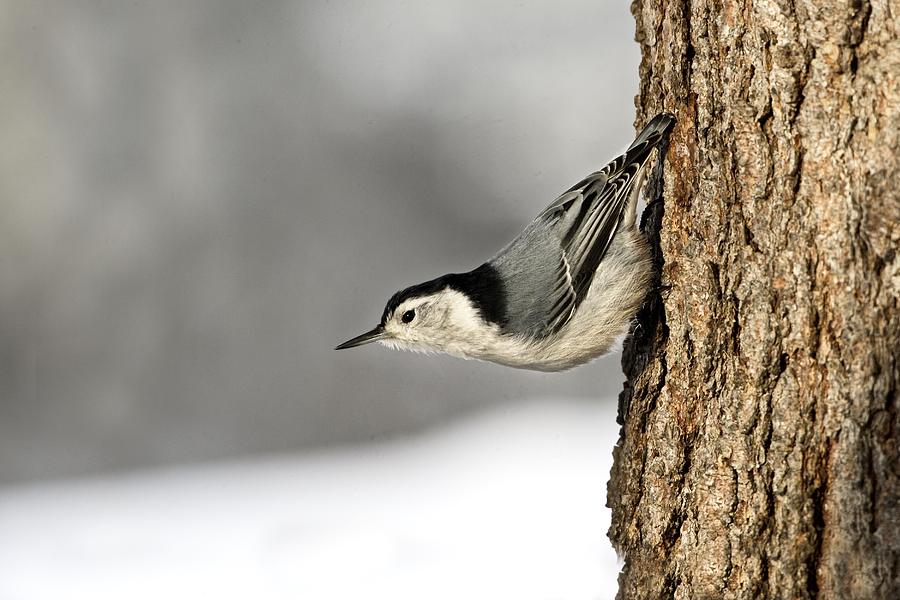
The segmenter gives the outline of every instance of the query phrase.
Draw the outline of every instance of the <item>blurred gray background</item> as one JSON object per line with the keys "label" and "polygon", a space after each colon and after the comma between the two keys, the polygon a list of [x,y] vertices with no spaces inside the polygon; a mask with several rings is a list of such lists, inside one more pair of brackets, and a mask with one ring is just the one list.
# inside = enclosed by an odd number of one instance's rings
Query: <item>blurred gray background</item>
{"label": "blurred gray background", "polygon": [[602,397],[616,394],[623,379],[615,356],[565,374],[544,375],[448,358],[396,353],[376,346],[337,353],[332,346],[375,325],[388,296],[399,288],[448,272],[471,269],[495,252],[556,195],[625,147],[632,137],[638,60],[627,4],[590,0],[556,2],[486,1],[115,2],[5,2],[0,13],[0,483],[357,442],[415,431],[480,407],[535,397]]}

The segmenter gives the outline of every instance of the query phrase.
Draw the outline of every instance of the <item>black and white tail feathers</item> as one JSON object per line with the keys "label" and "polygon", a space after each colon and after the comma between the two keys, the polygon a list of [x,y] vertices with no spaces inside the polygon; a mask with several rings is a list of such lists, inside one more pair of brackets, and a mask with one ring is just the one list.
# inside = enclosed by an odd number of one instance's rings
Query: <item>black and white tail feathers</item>
{"label": "black and white tail feathers", "polygon": [[641,131],[626,152],[627,155],[633,152],[640,154],[646,148],[652,149],[658,146],[665,136],[674,125],[676,121],[674,117],[668,113],[660,113],[653,118]]}

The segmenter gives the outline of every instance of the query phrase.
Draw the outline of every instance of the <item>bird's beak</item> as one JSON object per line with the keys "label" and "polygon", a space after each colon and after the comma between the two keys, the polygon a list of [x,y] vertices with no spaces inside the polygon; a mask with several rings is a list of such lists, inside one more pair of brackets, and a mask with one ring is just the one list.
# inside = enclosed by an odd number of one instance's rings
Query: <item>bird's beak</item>
{"label": "bird's beak", "polygon": [[337,346],[334,350],[339,350],[351,348],[377,341],[385,338],[389,335],[385,330],[381,324],[369,331],[351,339]]}

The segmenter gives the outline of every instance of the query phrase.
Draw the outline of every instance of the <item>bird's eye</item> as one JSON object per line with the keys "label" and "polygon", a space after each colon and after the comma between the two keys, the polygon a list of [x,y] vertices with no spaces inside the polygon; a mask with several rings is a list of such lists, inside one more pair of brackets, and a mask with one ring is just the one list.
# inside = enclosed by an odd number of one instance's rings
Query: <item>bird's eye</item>
{"label": "bird's eye", "polygon": [[405,312],[404,312],[402,316],[401,317],[402,322],[405,323],[410,323],[415,317],[415,310],[409,310]]}

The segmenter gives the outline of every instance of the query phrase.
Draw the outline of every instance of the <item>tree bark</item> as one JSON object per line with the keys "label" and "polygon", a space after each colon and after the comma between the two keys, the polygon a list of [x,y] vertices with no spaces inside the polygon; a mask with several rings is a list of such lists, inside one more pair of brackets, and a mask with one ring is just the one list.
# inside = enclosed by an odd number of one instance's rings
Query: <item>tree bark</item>
{"label": "tree bark", "polygon": [[900,253],[900,2],[896,0],[733,0],[636,0],[632,7],[642,54],[638,125],[665,109],[679,120],[671,136],[661,181],[651,182],[650,195],[662,197],[644,213],[643,227],[658,252],[662,285],[642,309],[622,357],[628,381],[620,399],[620,442],[615,451],[608,498],[613,514],[609,537],[625,559],[618,598],[900,598]]}

